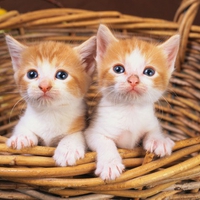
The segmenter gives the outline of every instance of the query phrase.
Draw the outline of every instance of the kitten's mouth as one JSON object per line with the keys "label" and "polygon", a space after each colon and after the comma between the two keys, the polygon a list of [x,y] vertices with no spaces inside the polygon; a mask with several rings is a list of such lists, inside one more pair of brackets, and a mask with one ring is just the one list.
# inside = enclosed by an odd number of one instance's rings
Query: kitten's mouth
{"label": "kitten's mouth", "polygon": [[52,100],[53,100],[53,97],[45,93],[38,98],[36,99],[39,100],[49,100],[47,101]]}
{"label": "kitten's mouth", "polygon": [[140,90],[136,87],[132,87],[127,91],[130,93],[137,93],[135,94],[141,95],[142,94],[141,90]]}

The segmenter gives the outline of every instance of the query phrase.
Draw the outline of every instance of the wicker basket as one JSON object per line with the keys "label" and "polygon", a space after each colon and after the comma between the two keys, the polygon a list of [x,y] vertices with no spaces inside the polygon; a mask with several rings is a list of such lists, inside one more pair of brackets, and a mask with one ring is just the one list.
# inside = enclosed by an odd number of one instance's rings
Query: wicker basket
{"label": "wicker basket", "polygon": [[[70,199],[98,199],[121,198],[125,197],[139,199],[200,199],[200,154],[199,156],[200,146],[200,27],[191,25],[198,11],[200,0],[183,0],[177,11],[173,22],[159,19],[142,18],[133,16],[124,15],[118,12],[96,12],[74,9],[53,9],[36,11],[20,15],[17,11],[12,11],[0,17],[0,103],[0,199]],[[84,159],[78,161],[76,166],[70,167],[56,167],[52,156],[55,148],[39,146],[18,151],[6,147],[5,143],[25,106],[24,103],[19,103],[20,97],[16,89],[9,54],[4,39],[4,32],[9,33],[19,40],[28,43],[38,40],[53,40],[69,42],[74,45],[83,41],[95,34],[100,23],[106,24],[114,30],[117,37],[125,38],[134,35],[147,40],[163,40],[178,32],[181,34],[182,38],[175,71],[171,80],[169,91],[155,106],[157,114],[165,133],[169,135],[176,143],[171,156],[157,159],[153,154],[148,154],[140,146],[132,150],[118,149],[126,166],[126,170],[116,181],[106,182],[94,176],[96,153],[88,152]],[[96,103],[95,99],[97,86],[92,85],[88,94],[88,106],[93,107]]]}

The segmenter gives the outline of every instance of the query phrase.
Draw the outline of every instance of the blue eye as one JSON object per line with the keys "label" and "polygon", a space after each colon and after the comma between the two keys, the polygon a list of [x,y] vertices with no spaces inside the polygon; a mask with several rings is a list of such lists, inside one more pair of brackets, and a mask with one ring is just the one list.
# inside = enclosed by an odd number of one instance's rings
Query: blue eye
{"label": "blue eye", "polygon": [[124,66],[120,65],[116,65],[113,67],[113,71],[118,74],[124,73],[125,71],[125,70]]}
{"label": "blue eye", "polygon": [[38,72],[35,70],[31,70],[27,72],[27,77],[30,79],[34,79],[38,77]]}
{"label": "blue eye", "polygon": [[64,71],[59,71],[55,74],[57,75],[55,76],[57,79],[64,80],[68,77],[68,73]]}
{"label": "blue eye", "polygon": [[143,74],[147,75],[148,76],[153,76],[155,74],[155,70],[151,68],[145,68],[145,71],[144,69]]}

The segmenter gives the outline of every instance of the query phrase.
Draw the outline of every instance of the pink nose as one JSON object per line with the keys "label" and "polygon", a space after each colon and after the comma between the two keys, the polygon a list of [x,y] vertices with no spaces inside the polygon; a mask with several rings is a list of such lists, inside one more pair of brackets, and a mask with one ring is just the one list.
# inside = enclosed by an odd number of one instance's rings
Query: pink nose
{"label": "pink nose", "polygon": [[51,83],[49,81],[45,80],[41,82],[40,83],[38,87],[41,89],[39,90],[41,90],[45,93],[51,89],[52,87]]}
{"label": "pink nose", "polygon": [[135,86],[139,83],[139,79],[138,76],[134,75],[131,75],[127,80],[127,81],[130,85],[134,87]]}

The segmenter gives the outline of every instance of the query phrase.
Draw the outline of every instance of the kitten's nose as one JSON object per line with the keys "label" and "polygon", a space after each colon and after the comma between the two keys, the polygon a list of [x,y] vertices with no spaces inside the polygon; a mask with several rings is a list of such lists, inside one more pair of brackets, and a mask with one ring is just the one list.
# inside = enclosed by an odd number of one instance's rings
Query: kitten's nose
{"label": "kitten's nose", "polygon": [[127,80],[130,85],[134,87],[135,86],[139,83],[139,77],[136,75],[131,75]]}
{"label": "kitten's nose", "polygon": [[52,87],[52,86],[50,82],[45,80],[46,81],[43,81],[40,83],[38,87],[41,89],[39,90],[41,90],[45,93],[51,89]]}

